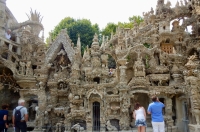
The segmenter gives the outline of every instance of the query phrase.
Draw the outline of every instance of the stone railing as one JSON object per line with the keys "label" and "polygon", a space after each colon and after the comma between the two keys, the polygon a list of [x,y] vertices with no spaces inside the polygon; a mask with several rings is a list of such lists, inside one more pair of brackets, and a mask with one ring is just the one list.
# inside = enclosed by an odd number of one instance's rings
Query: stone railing
{"label": "stone railing", "polygon": [[16,53],[17,55],[21,55],[21,45],[11,40],[5,39],[7,38],[0,37],[0,47],[4,46],[5,47],[6,47],[12,52]]}

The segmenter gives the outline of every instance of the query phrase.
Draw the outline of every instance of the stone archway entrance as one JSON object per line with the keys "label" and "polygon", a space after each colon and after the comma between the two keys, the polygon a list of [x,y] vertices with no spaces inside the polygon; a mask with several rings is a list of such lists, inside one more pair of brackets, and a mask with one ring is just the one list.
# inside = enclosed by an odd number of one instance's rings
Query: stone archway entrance
{"label": "stone archway entrance", "polygon": [[133,102],[132,100],[133,105],[137,102],[139,102],[141,105],[142,106],[146,109],[144,110],[147,110],[149,103],[149,96],[145,93],[135,93],[134,95]]}
{"label": "stone archway entrance", "polygon": [[[9,106],[8,112],[9,110],[9,115],[13,115],[12,114],[13,109],[17,106],[19,97],[19,92],[16,90],[19,88],[17,84],[15,79],[13,77],[13,73],[10,69],[6,67],[2,64],[0,64],[0,106],[2,106],[2,104],[8,104]],[[11,124],[11,116],[8,116],[8,120]]]}
{"label": "stone archway entrance", "polygon": [[18,91],[19,87],[17,83],[16,82],[16,81],[13,76],[13,72],[8,68],[4,66],[4,65],[0,63],[0,105],[2,105],[2,103],[11,105],[8,107],[13,108],[15,108],[15,103],[17,106],[17,102],[19,98],[19,94]]}
{"label": "stone archway entrance", "polygon": [[[130,113],[131,113],[130,117],[132,118],[132,111],[134,110],[134,106],[136,102],[139,102],[141,106],[143,106],[146,112],[147,112],[148,104],[149,106],[150,101],[149,97],[147,93],[135,93],[132,95],[134,95],[132,99],[131,100],[131,109]],[[147,121],[146,119],[147,123],[147,126],[151,126],[151,119],[149,115],[147,113]],[[132,121],[132,126],[134,126],[134,124]]]}

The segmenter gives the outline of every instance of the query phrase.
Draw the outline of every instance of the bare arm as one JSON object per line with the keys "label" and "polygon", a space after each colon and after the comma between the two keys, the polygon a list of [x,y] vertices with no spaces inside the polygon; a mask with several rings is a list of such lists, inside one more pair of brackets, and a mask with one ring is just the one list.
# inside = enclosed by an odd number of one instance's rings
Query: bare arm
{"label": "bare arm", "polygon": [[136,115],[134,111],[133,112],[133,118],[136,119]]}
{"label": "bare arm", "polygon": [[13,128],[15,125],[15,117],[13,115],[12,118]]}
{"label": "bare arm", "polygon": [[6,121],[7,119],[7,115],[4,115],[3,120]]}
{"label": "bare arm", "polygon": [[148,106],[147,113],[147,114],[151,114],[150,110],[150,106]]}
{"label": "bare arm", "polygon": [[5,123],[6,128],[8,128],[7,121],[7,115],[4,115],[3,119]]}
{"label": "bare arm", "polygon": [[25,114],[24,117],[24,118],[27,123],[28,119],[28,114]]}

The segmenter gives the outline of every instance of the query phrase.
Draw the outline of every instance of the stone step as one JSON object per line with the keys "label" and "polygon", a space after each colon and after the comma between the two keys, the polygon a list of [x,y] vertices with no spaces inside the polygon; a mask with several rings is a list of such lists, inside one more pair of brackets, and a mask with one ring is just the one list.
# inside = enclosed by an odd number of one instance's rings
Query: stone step
{"label": "stone step", "polygon": [[[137,132],[137,128],[131,128],[133,129],[126,131],[122,131],[125,132]],[[147,127],[145,132],[153,132],[153,131],[152,127]],[[13,127],[9,127],[11,128],[8,128],[7,132],[14,132],[14,131]],[[115,131],[118,132],[123,132],[121,131]],[[164,130],[167,132],[167,129]],[[93,132],[94,132],[94,131],[93,130]],[[99,131],[98,130],[98,132],[99,132]],[[114,131],[113,130],[113,132],[114,132]]]}
{"label": "stone step", "polygon": [[[153,131],[152,127],[147,127],[145,132],[153,132]],[[137,128],[133,128],[132,131],[133,132],[137,132]]]}

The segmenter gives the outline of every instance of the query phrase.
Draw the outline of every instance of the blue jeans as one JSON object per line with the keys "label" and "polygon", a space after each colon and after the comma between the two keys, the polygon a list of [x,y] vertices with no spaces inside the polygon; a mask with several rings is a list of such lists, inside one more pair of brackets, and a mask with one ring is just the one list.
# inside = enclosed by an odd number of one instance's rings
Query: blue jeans
{"label": "blue jeans", "polygon": [[5,127],[5,123],[1,124],[3,123],[0,123],[0,132],[4,132]]}
{"label": "blue jeans", "polygon": [[26,132],[27,130],[27,125],[25,121],[23,122],[19,122],[15,123],[15,132],[21,132],[19,131],[23,132]]}

